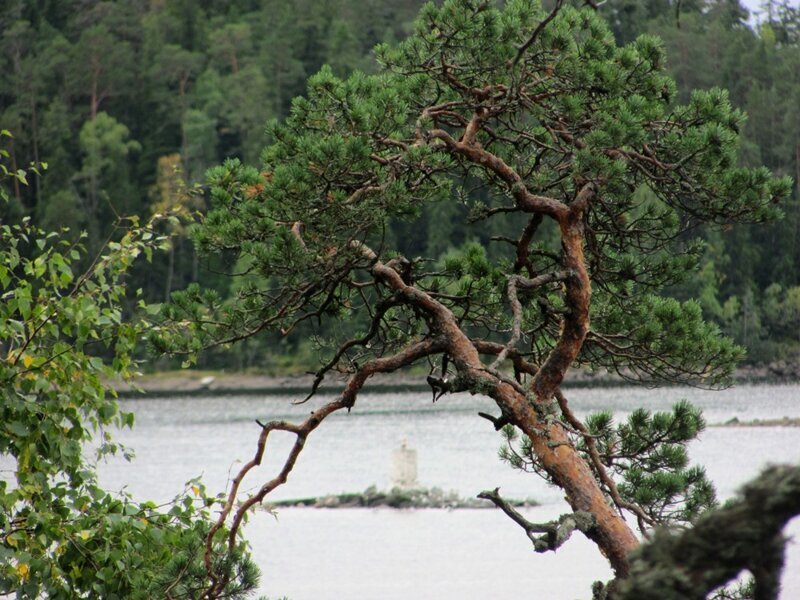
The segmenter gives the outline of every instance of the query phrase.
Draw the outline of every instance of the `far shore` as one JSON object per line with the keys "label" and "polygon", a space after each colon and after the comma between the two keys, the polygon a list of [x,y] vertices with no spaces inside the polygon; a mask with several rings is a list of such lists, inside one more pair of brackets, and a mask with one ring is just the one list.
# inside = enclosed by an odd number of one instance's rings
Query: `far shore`
{"label": "far shore", "polygon": [[[246,372],[187,370],[160,372],[142,375],[132,384],[125,382],[116,382],[114,388],[123,397],[161,396],[166,394],[183,396],[204,394],[227,395],[238,393],[307,394],[312,388],[314,377],[310,374],[277,376]],[[739,369],[734,376],[734,384],[751,383],[800,383],[800,365],[779,363],[775,365],[753,367],[749,366]],[[374,392],[420,391],[429,390],[425,373],[393,373],[376,375],[367,382],[364,390]],[[564,388],[628,386],[632,385],[617,375],[574,370],[567,375]],[[331,373],[319,386],[320,393],[335,393],[344,388],[344,377]]]}

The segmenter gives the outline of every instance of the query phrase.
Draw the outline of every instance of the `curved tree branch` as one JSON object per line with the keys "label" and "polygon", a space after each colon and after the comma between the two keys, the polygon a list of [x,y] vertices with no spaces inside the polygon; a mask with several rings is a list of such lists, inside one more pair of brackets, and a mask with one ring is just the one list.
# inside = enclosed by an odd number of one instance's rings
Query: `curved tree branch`
{"label": "curved tree branch", "polygon": [[[285,483],[305,445],[307,438],[330,414],[345,408],[349,410],[354,404],[358,394],[367,380],[374,374],[394,371],[424,357],[441,351],[443,346],[440,340],[425,338],[408,346],[394,355],[373,360],[363,366],[349,378],[345,388],[339,397],[311,413],[306,420],[298,424],[282,421],[274,421],[264,424],[259,423],[261,429],[254,457],[242,467],[233,479],[226,501],[217,520],[206,537],[204,562],[211,583],[202,596],[206,600],[216,600],[223,592],[228,582],[227,575],[218,576],[213,566],[214,540],[217,534],[225,525],[229,516],[233,514],[227,538],[228,551],[234,550],[239,530],[246,514],[253,506],[262,502],[266,496],[276,488]],[[262,463],[269,434],[273,431],[285,431],[295,435],[295,441],[277,475],[262,485],[258,491],[236,506],[240,486],[250,471]]]}

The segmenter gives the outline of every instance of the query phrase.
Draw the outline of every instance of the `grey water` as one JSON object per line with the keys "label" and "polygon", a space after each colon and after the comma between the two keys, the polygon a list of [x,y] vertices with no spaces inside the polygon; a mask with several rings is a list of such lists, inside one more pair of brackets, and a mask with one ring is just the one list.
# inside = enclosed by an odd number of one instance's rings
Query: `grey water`
{"label": "grey water", "polygon": [[[540,600],[568,600],[590,597],[591,581],[611,578],[610,568],[591,543],[577,535],[555,554],[535,554],[521,529],[495,509],[427,510],[283,508],[273,516],[263,510],[250,519],[245,532],[263,573],[261,593],[272,599],[319,600],[530,598]],[[499,487],[505,497],[534,499],[542,505],[523,511],[532,520],[549,520],[568,510],[560,492],[531,475],[518,472],[501,463],[496,455],[502,441],[489,422],[476,416],[477,411],[492,412],[489,399],[464,395],[448,396],[433,404],[428,393],[421,393],[363,394],[352,412],[332,415],[311,436],[287,484],[270,495],[273,500],[362,491],[370,485],[388,489],[391,452],[404,440],[417,451],[419,484],[473,496],[485,489]],[[286,419],[298,421],[327,398],[319,397],[304,405],[293,405],[296,395],[255,395],[125,399],[122,408],[136,413],[136,426],[115,436],[137,454],[132,463],[114,459],[100,467],[101,484],[112,489],[125,488],[135,496],[164,502],[179,493],[187,480],[200,475],[211,493],[225,490],[232,475],[253,455],[260,428],[254,420]],[[578,416],[604,408],[620,419],[639,406],[662,411],[684,397],[702,408],[710,426],[690,448],[691,461],[704,465],[723,500],[769,463],[800,463],[800,427],[714,427],[735,417],[742,421],[800,417],[800,384],[788,385],[743,385],[717,392],[674,387],[655,390],[628,387],[569,390],[568,399]],[[277,472],[293,440],[291,435],[279,434],[270,440],[263,465],[250,473],[241,489],[253,491]],[[793,540],[789,546],[781,599],[800,599],[800,543]],[[800,537],[800,519],[795,519],[786,531],[790,537]]]}

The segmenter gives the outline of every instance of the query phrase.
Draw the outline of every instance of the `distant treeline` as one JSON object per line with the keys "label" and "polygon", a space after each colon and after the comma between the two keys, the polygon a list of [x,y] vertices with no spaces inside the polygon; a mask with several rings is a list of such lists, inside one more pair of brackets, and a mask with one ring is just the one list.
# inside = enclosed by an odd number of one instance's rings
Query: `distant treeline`
{"label": "distant treeline", "polygon": [[[373,48],[378,42],[402,39],[410,29],[422,0],[0,0],[0,126],[15,136],[6,146],[11,168],[46,162],[47,170],[30,185],[10,188],[11,204],[0,206],[0,222],[11,222],[28,215],[44,229],[70,228],[72,237],[86,230],[85,246],[95,251],[111,234],[116,215],[148,215],[181,204],[194,211],[206,209],[202,185],[205,170],[232,155],[255,164],[265,143],[264,123],[285,116],[293,98],[304,93],[305,79],[326,63],[340,76],[354,69],[374,70]],[[693,89],[720,86],[729,90],[732,103],[749,113],[741,155],[747,166],[762,165],[800,181],[800,8],[769,0],[756,27],[737,0],[620,0],[608,0],[600,8],[622,44],[645,32],[661,36],[683,102]],[[783,221],[765,226],[697,231],[708,243],[701,269],[672,294],[682,298],[698,297],[706,315],[750,350],[750,362],[792,358],[800,354],[800,207],[796,192]],[[179,231],[173,249],[138,271],[128,284],[155,302],[195,281],[226,294],[228,281],[220,274],[233,266],[196,257],[185,231]],[[394,223],[388,233],[409,256],[439,256],[467,241],[483,241],[502,232],[469,227],[460,217],[465,208],[457,202],[429,205],[419,221]],[[305,367],[315,362],[312,325],[287,340],[251,340],[233,351],[208,353],[201,366],[280,370]]]}

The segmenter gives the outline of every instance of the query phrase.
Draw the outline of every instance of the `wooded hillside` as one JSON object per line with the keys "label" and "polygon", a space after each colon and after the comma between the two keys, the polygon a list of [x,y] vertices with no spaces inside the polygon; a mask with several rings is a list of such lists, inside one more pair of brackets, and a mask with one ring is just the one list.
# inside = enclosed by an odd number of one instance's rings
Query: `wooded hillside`
{"label": "wooded hillside", "polygon": [[[404,39],[422,2],[374,0],[130,0],[3,0],[0,5],[0,126],[15,135],[5,146],[12,168],[45,161],[48,168],[27,187],[9,184],[12,203],[0,206],[1,222],[12,223],[29,214],[42,229],[70,228],[73,236],[85,229],[90,253],[109,237],[116,215],[150,215],[181,203],[190,211],[206,211],[205,170],[232,156],[255,165],[266,142],[265,123],[286,117],[294,97],[305,94],[305,80],[327,63],[338,76],[356,69],[375,70],[372,48],[379,42]],[[756,26],[737,0],[684,0],[677,5],[667,0],[609,0],[599,8],[622,44],[643,33],[656,34],[665,44],[669,70],[679,86],[678,102],[686,102],[692,90],[719,86],[730,91],[731,103],[750,115],[743,129],[743,166],[765,165],[777,175],[790,175],[800,182],[800,8],[769,0]],[[785,218],[768,226],[694,229],[693,234],[705,241],[700,270],[668,292],[680,299],[698,298],[705,316],[749,349],[748,362],[796,359],[800,349],[800,210],[797,187],[791,200],[781,205]],[[428,204],[420,220],[396,219],[387,234],[407,256],[444,256],[452,249],[474,240],[489,248],[488,238],[504,235],[503,225],[463,225],[469,202]],[[218,275],[238,266],[198,259],[184,229],[177,234],[173,250],[131,275],[130,289],[142,288],[147,299],[158,301],[196,281],[228,295],[228,280]],[[308,324],[277,345],[275,339],[248,340],[233,353],[211,353],[203,358],[205,366],[292,368],[314,363],[314,324]],[[692,244],[688,235],[678,243]]]}

